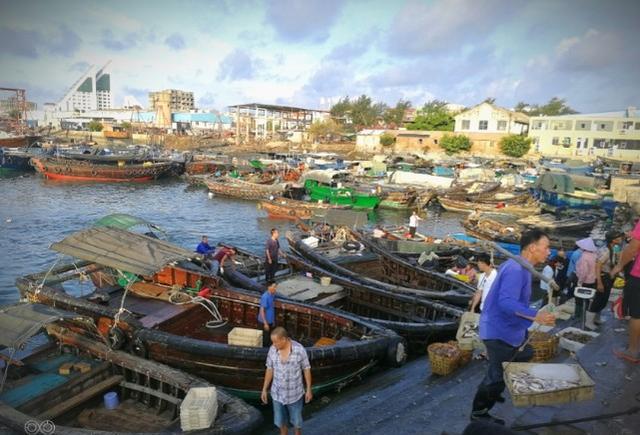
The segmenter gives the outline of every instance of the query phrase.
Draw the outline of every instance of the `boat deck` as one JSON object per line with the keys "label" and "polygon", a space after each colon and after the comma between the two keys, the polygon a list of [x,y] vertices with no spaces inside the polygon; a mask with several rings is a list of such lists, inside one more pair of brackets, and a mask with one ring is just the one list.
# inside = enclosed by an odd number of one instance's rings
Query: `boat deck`
{"label": "boat deck", "polygon": [[334,283],[325,286],[303,275],[297,275],[278,281],[278,294],[299,301],[311,301],[317,304],[324,305],[331,303],[343,298],[345,295],[343,287]]}

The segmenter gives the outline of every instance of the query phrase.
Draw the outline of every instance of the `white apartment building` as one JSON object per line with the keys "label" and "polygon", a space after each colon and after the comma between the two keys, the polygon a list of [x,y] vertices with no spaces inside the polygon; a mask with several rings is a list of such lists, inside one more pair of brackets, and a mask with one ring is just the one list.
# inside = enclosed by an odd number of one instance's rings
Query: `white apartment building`
{"label": "white apartment building", "polygon": [[480,133],[507,134],[526,134],[529,126],[529,117],[522,113],[512,111],[484,102],[458,114],[454,117],[455,121],[454,131],[457,133]]}

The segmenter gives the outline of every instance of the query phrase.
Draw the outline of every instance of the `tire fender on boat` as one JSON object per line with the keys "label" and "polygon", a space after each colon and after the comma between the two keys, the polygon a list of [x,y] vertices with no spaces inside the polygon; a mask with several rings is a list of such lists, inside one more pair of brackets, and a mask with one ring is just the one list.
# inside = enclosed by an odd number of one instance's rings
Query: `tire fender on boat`
{"label": "tire fender on boat", "polygon": [[345,241],[342,247],[346,250],[349,251],[357,251],[361,249],[361,245],[359,242],[355,241]]}
{"label": "tire fender on boat", "polygon": [[123,331],[115,326],[110,329],[108,333],[108,337],[109,347],[114,350],[118,350],[122,348],[126,340],[126,337]]}
{"label": "tire fender on boat", "polygon": [[289,213],[290,216],[296,216],[296,211],[294,210],[290,210]]}
{"label": "tire fender on boat", "polygon": [[392,338],[387,350],[386,359],[386,365],[393,367],[400,367],[406,363],[407,357],[407,344],[406,340],[402,337],[395,337]]}
{"label": "tire fender on boat", "polygon": [[142,358],[148,358],[148,352],[146,344],[141,338],[137,337],[133,342],[131,346],[131,352],[135,355]]}
{"label": "tire fender on boat", "polygon": [[91,175],[95,177],[98,175],[97,171],[94,169],[92,169]]}

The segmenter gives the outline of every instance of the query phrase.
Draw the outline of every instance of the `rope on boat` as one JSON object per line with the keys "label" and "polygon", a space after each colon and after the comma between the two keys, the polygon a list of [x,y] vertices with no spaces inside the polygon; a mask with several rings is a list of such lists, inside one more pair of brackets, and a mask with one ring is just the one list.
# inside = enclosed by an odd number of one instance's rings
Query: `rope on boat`
{"label": "rope on boat", "polygon": [[194,303],[200,304],[203,307],[213,316],[213,320],[205,322],[205,326],[208,328],[215,328],[222,327],[228,323],[222,317],[217,307],[214,302],[206,298],[199,296],[193,297],[189,296],[189,300],[185,301],[180,301],[174,300],[174,297],[179,294],[181,296],[187,295],[184,293],[174,293],[169,296],[169,301],[173,304],[178,305],[182,305]]}
{"label": "rope on boat", "polygon": [[129,290],[131,286],[135,281],[135,279],[128,277],[122,272],[119,270],[117,270],[118,274],[127,281],[121,301],[120,306],[114,317],[114,321],[111,327],[111,331],[115,329],[120,321],[120,317],[124,312],[131,314],[129,310],[125,309],[124,306],[125,299]]}
{"label": "rope on boat", "polygon": [[35,286],[35,289],[34,296],[37,296],[41,290],[43,288],[47,278],[59,262],[63,256],[59,255],[48,271],[46,273],[43,278],[41,283]]}
{"label": "rope on boat", "polygon": [[0,394],[3,390],[4,385],[6,381],[6,380],[11,363],[16,352],[16,348],[11,348],[11,351],[8,360],[6,361],[6,365],[0,386]]}

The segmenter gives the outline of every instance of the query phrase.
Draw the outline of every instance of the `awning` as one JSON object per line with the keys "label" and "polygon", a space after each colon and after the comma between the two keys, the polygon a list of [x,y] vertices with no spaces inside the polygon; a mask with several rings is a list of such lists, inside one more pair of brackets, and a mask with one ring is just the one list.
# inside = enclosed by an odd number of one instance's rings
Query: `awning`
{"label": "awning", "polygon": [[46,325],[62,319],[77,319],[83,317],[78,314],[60,310],[55,308],[39,304],[17,304],[0,308],[0,342],[0,346],[17,349],[27,342],[30,338],[38,333]]}
{"label": "awning", "polygon": [[51,249],[75,258],[92,262],[115,269],[141,275],[152,275],[167,265],[178,261],[199,258],[198,254],[174,245],[165,241],[117,228],[105,227],[94,227],[72,234],[61,241],[51,245]]}

